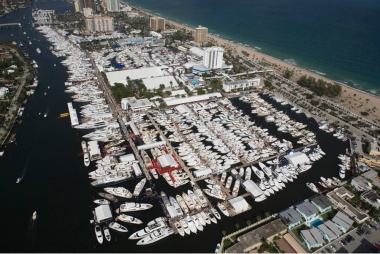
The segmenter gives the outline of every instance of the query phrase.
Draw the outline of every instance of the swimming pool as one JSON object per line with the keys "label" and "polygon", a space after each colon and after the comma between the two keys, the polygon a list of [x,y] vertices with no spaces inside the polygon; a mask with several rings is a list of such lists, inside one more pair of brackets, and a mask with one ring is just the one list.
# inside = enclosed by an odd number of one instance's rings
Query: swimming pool
{"label": "swimming pool", "polygon": [[310,226],[314,228],[315,228],[324,223],[324,221],[320,219],[317,219],[315,220],[311,222],[310,221]]}

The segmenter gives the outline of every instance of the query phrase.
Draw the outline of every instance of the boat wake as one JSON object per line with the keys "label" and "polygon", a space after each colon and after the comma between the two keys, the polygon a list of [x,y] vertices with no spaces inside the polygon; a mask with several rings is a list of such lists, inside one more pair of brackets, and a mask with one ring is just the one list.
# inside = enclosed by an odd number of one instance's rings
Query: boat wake
{"label": "boat wake", "polygon": [[26,175],[29,164],[30,159],[28,158],[21,172],[20,173],[19,178],[17,178],[16,183],[18,183],[22,181],[25,176]]}
{"label": "boat wake", "polygon": [[27,240],[26,238],[27,245],[29,249],[29,250],[33,250],[34,246],[35,246],[36,232],[38,216],[37,215],[35,211],[29,221],[29,223],[27,231]]}

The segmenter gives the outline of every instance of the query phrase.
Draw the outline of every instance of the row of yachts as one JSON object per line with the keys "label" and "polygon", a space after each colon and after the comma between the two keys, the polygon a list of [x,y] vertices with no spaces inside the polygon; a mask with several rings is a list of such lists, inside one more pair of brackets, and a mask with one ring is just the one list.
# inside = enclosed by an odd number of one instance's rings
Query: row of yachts
{"label": "row of yachts", "polygon": [[[315,134],[310,131],[305,129],[307,125],[296,121],[292,119],[284,112],[276,108],[271,104],[261,98],[259,94],[255,93],[250,93],[249,95],[239,98],[245,102],[251,103],[251,107],[254,108],[251,112],[259,116],[265,116],[265,121],[276,125],[278,131],[284,133],[288,133],[294,138],[298,138],[297,143],[300,144],[305,145],[313,143],[316,143]],[[292,107],[291,110],[297,113],[303,113],[296,107]],[[275,96],[271,96],[276,100],[279,100],[279,98]],[[263,110],[267,114],[262,114]]]}

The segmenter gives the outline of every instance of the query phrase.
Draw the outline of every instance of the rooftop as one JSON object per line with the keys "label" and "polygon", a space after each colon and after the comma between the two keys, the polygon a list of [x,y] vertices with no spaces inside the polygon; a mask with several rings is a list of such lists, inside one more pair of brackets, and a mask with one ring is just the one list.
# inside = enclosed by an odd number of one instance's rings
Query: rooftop
{"label": "rooftop", "polygon": [[325,196],[323,195],[319,195],[311,199],[311,201],[316,207],[321,209],[322,210],[326,209],[327,208],[331,207],[332,204],[329,199]]}
{"label": "rooftop", "polygon": [[240,235],[237,239],[238,243],[226,249],[226,253],[241,253],[248,249],[252,246],[256,245],[261,242],[262,237],[263,238],[269,238],[280,233],[287,230],[286,226],[282,223],[280,219],[276,219],[276,220],[270,222],[241,236]]}
{"label": "rooftop", "polygon": [[316,207],[311,203],[308,201],[306,201],[296,206],[296,209],[305,217],[309,217],[314,215],[318,213],[318,211]]}
{"label": "rooftop", "polygon": [[302,221],[302,219],[299,213],[293,208],[290,208],[284,211],[279,214],[281,218],[283,218],[285,220],[289,220],[290,222],[290,224],[295,224]]}
{"label": "rooftop", "polygon": [[164,74],[160,67],[147,67],[149,68],[145,68],[126,70],[107,72],[106,73],[107,78],[110,84],[110,85],[114,85],[114,83],[123,83],[125,86],[127,83],[127,77],[132,80],[148,78],[154,77],[163,76]]}

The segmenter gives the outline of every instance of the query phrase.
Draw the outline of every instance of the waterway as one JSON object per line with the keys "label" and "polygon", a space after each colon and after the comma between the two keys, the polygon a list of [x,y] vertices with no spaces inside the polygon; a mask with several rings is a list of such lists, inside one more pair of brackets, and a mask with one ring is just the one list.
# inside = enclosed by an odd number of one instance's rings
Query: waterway
{"label": "waterway", "polygon": [[[39,85],[26,104],[22,123],[15,126],[16,142],[6,147],[4,156],[0,158],[0,201],[2,205],[0,212],[3,235],[0,251],[5,252],[212,252],[222,236],[246,225],[247,221],[255,222],[258,216],[264,217],[266,212],[275,213],[314,194],[304,185],[308,181],[315,181],[321,176],[337,176],[337,155],[344,152],[347,144],[336,140],[332,135],[321,132],[314,120],[307,119],[303,114],[297,115],[289,110],[289,114],[297,120],[308,124],[309,128],[317,134],[317,139],[327,155],[315,164],[312,169],[301,175],[283,191],[261,203],[255,203],[251,198],[247,199],[254,209],[234,218],[224,217],[218,224],[208,225],[203,232],[183,238],[178,235],[173,235],[152,245],[144,246],[136,246],[135,242],[127,239],[130,234],[142,227],[137,226],[127,226],[130,232],[124,235],[111,232],[113,240],[100,246],[96,241],[93,227],[90,223],[94,206],[91,201],[98,197],[95,189],[91,188],[87,174],[89,169],[84,167],[80,148],[81,133],[71,128],[69,118],[58,118],[61,113],[67,112],[67,103],[71,99],[64,92],[64,83],[67,77],[66,68],[60,64],[60,60],[49,52],[49,44],[44,37],[30,26],[31,8],[29,7],[0,18],[0,23],[15,22],[21,21],[24,29],[14,28],[0,29],[0,40],[22,42],[25,50],[39,65],[38,72]],[[157,199],[151,198],[142,201],[154,204],[154,208],[148,211],[132,214],[146,222],[164,214]],[[163,179],[153,181],[157,192],[164,191],[170,197],[189,189],[189,185],[173,189],[166,184]],[[73,10],[72,6],[62,1],[46,2],[37,2],[36,7],[43,9],[54,9],[58,11]],[[250,112],[250,105],[233,98],[233,103],[246,112]],[[269,129],[271,133],[275,133],[274,129],[262,119],[254,118],[258,124]],[[121,185],[132,191],[138,180],[133,180]],[[35,221],[30,220],[34,211],[37,211],[38,217]],[[36,54],[36,47],[41,48],[42,54]],[[16,185],[16,179],[22,176],[22,181]],[[33,45],[27,44],[30,38]],[[46,119],[42,116],[48,111]]]}

